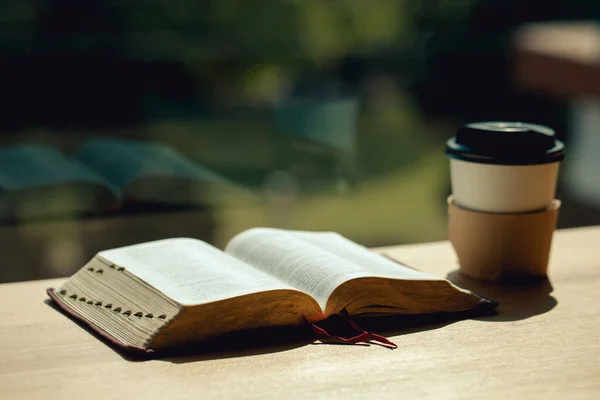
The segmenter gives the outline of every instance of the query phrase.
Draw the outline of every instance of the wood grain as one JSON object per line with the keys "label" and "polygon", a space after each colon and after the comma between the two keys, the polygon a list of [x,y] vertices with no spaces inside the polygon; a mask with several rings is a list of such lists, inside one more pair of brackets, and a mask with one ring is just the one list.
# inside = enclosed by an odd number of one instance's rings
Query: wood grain
{"label": "wood grain", "polygon": [[393,351],[374,346],[294,345],[265,348],[253,348],[150,361],[129,361],[47,304],[45,287],[60,285],[62,279],[0,285],[0,397],[9,399],[66,398],[157,398],[332,398],[474,398],[480,396],[487,398],[527,397],[544,398],[600,398],[600,259],[599,255],[600,227],[561,231],[556,234],[550,269],[551,281],[532,286],[499,286],[475,282],[457,275],[455,257],[448,242],[405,246],[382,249],[389,255],[425,271],[450,278],[460,284],[500,301],[499,313],[495,316],[401,330],[391,338],[400,346]]}

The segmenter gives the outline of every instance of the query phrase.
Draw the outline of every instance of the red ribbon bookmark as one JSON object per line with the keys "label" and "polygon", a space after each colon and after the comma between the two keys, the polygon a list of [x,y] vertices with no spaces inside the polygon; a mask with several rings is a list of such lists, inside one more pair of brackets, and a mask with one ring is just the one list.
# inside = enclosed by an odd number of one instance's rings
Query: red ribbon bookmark
{"label": "red ribbon bookmark", "polygon": [[312,323],[312,327],[313,331],[317,336],[321,342],[326,343],[353,344],[363,343],[368,344],[375,344],[390,349],[396,349],[398,346],[383,336],[372,332],[366,331],[355,324],[348,314],[345,315],[347,323],[360,334],[350,337],[343,337],[329,334],[326,330]]}

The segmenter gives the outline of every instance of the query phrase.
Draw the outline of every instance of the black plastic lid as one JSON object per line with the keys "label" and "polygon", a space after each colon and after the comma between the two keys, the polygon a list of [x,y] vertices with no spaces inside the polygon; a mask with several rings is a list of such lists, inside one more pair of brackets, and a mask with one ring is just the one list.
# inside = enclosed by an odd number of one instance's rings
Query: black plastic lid
{"label": "black plastic lid", "polygon": [[557,162],[564,158],[564,144],[556,138],[552,129],[541,125],[517,122],[478,122],[468,124],[459,128],[455,137],[448,140],[445,153],[450,157],[461,160],[481,163],[511,165],[531,165]]}

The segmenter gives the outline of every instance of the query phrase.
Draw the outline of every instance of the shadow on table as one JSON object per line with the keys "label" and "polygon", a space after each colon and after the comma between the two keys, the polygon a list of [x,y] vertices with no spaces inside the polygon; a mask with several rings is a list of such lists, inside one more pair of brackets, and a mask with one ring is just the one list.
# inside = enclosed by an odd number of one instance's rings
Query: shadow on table
{"label": "shadow on table", "polygon": [[220,359],[239,358],[288,351],[309,345],[314,340],[309,329],[305,327],[270,327],[229,333],[196,344],[168,350],[157,354],[157,360],[179,364],[182,363],[197,362]]}
{"label": "shadow on table", "polygon": [[549,294],[554,290],[548,278],[534,283],[512,284],[489,283],[472,279],[464,275],[457,270],[452,272],[447,275],[447,279],[459,286],[472,291],[484,297],[495,300],[499,303],[498,311],[496,315],[476,318],[481,320],[498,322],[515,321],[521,320],[545,313],[553,309],[558,303],[556,299]]}
{"label": "shadow on table", "polygon": [[[280,327],[259,329],[231,333],[195,346],[178,349],[160,355],[160,360],[175,363],[183,363],[228,358],[249,356],[290,350],[309,345],[347,345],[317,342],[314,332],[310,326],[303,327]],[[388,337],[398,336],[437,329],[461,320],[495,314],[493,307],[482,307],[479,309],[462,312],[407,316],[391,316],[371,318],[353,317],[353,321],[364,330],[375,332]],[[334,316],[318,324],[331,334],[346,337],[354,336],[358,333],[344,322],[344,317]],[[354,346],[369,346],[375,343],[361,343]]]}

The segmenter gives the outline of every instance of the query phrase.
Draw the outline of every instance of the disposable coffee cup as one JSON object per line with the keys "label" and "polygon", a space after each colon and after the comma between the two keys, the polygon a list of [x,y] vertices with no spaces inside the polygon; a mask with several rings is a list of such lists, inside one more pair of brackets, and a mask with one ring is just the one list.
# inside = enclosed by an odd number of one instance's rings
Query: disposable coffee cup
{"label": "disposable coffee cup", "polygon": [[454,203],[470,210],[500,213],[510,213],[527,212],[546,209],[554,201],[560,161],[564,158],[564,144],[556,138],[553,130],[547,127],[534,124],[515,122],[478,122],[465,125],[458,129],[456,136],[447,141],[446,155],[450,157],[451,183]]}
{"label": "disposable coffee cup", "polygon": [[514,122],[480,122],[466,125],[458,130],[456,136],[447,141],[446,153],[450,158],[452,194],[448,202],[449,236],[458,257],[461,272],[473,278],[491,281],[535,280],[546,276],[553,233],[555,229],[561,201],[554,199],[560,161],[564,158],[564,144],[556,138],[552,129],[539,125]]}

